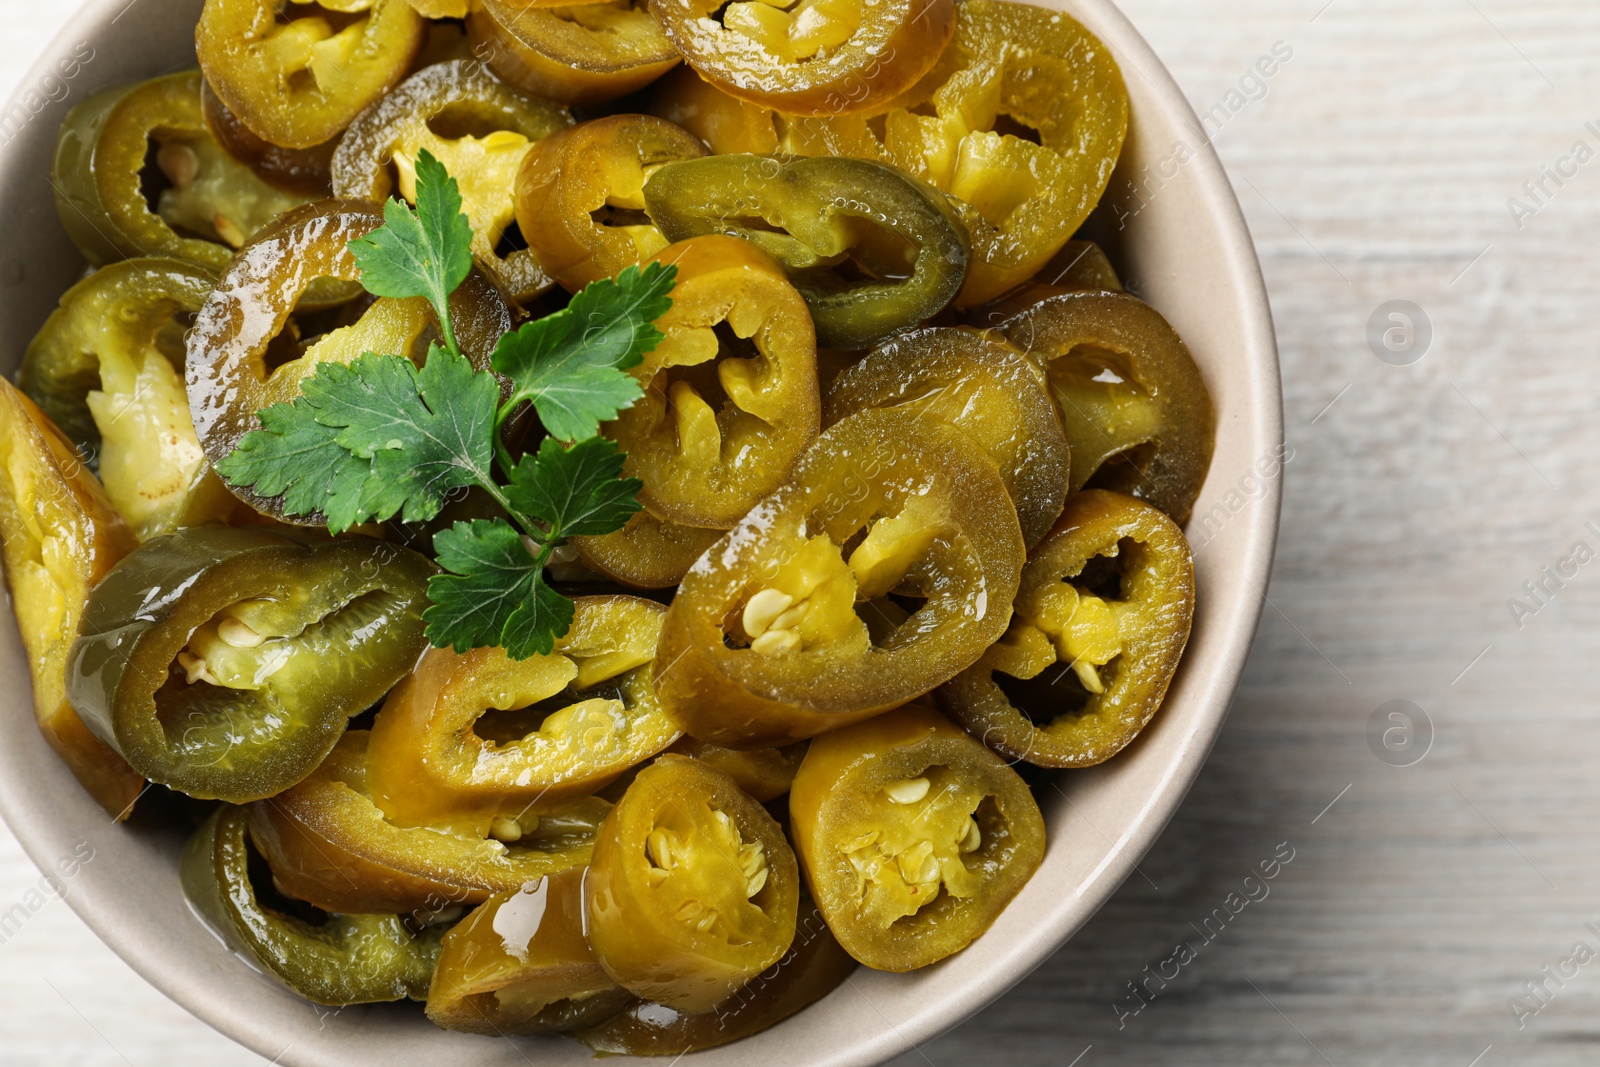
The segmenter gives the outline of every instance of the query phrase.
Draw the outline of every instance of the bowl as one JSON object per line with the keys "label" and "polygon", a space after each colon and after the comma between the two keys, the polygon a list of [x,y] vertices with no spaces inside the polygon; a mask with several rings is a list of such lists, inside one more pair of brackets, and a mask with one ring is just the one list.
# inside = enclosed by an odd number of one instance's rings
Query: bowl
{"label": "bowl", "polygon": [[[1186,339],[1212,392],[1219,418],[1216,455],[1192,523],[1199,593],[1192,640],[1164,708],[1134,746],[1103,767],[1058,775],[1043,801],[1050,842],[1042,868],[989,931],[961,954],[915,974],[894,975],[862,969],[825,999],[762,1035],[683,1058],[692,1064],[791,1063],[844,1067],[880,1063],[963,1021],[1029,973],[1087,922],[1127,876],[1167,823],[1200,769],[1226,715],[1257,625],[1272,559],[1280,501],[1281,394],[1273,330],[1258,261],[1230,184],[1178,86],[1112,0],[1052,0],[1094,29],[1121,63],[1133,106],[1130,140],[1095,227],[1134,290],[1164,313]],[[500,1040],[439,1032],[414,1005],[381,1005],[332,1010],[308,1004],[230,953],[193,915],[179,887],[176,864],[183,833],[154,819],[113,826],[49,750],[32,722],[25,655],[8,611],[0,628],[0,691],[13,694],[0,717],[0,813],[41,870],[93,849],[68,885],[66,900],[100,937],[154,986],[216,1029],[280,1064],[319,1067],[426,1062],[438,1067],[586,1064],[592,1055],[579,1044],[552,1038]],[[126,0],[91,0],[25,78],[0,120],[0,370],[12,374],[28,341],[84,265],[57,221],[49,175],[56,131],[70,107],[98,88],[190,67],[200,0],[168,0],[131,7]]]}

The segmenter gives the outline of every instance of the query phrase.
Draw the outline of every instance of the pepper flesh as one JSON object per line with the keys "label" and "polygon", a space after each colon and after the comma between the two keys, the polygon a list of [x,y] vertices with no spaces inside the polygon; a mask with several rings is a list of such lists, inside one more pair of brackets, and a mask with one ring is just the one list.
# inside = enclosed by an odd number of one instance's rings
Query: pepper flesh
{"label": "pepper flesh", "polygon": [[819,117],[786,114],[733,96],[686,67],[668,74],[652,88],[648,105],[651,113],[681,126],[702,140],[715,155],[746,153],[784,158],[832,156],[884,161],[882,147],[866,117],[858,114],[830,115]]}
{"label": "pepper flesh", "polygon": [[[669,609],[656,659],[657,688],[663,703],[691,736],[720,745],[744,748],[783,744],[859,722],[924,694],[977,660],[1004,633],[1025,554],[1016,513],[993,463],[978,445],[912,412],[868,409],[827,430],[796,465],[790,481],[758,505],[692,568]],[[925,599],[910,617],[874,638],[856,606],[893,591]]]}
{"label": "pepper flesh", "polygon": [[955,30],[955,0],[887,0],[865,5],[853,0],[742,0],[727,5],[717,0],[652,0],[652,9],[669,37],[700,76],[738,97],[795,115],[835,115],[876,110],[914,85],[937,61]]}
{"label": "pepper flesh", "polygon": [[473,253],[479,264],[486,264],[514,298],[528,301],[554,284],[530,248],[517,249],[502,257],[496,250],[516,215],[515,176],[533,143],[572,123],[566,108],[523,95],[498,79],[475,60],[453,60],[427,67],[410,77],[356,118],[344,135],[332,163],[334,195],[383,202],[395,191],[390,169],[397,173],[400,195],[415,203],[415,163],[424,149],[442,161],[457,182],[473,232]]}
{"label": "pepper flesh", "polygon": [[[1038,548],[1026,567],[1010,630],[978,663],[941,689],[941,700],[974,736],[1008,757],[1051,768],[1095,766],[1129,745],[1159,710],[1188,640],[1194,607],[1193,565],[1189,546],[1177,524],[1153,507],[1117,493],[1092,489],[1070,498],[1056,530]],[[1119,580],[1117,593],[1106,593],[1103,570],[1097,584],[1091,563],[1114,559]],[[1018,680],[1002,687],[997,677]]]}
{"label": "pepper flesh", "polygon": [[250,848],[246,811],[224,806],[211,815],[185,846],[179,874],[188,899],[212,929],[231,950],[253,960],[294,992],[316,1003],[338,1006],[424,998],[439,954],[440,933],[434,928],[414,936],[397,915],[334,915],[319,926],[271,908],[260,899],[249,875]]}
{"label": "pepper flesh", "polygon": [[116,820],[128,817],[145,781],[118,754],[88,730],[67,699],[65,682],[70,651],[91,588],[134,546],[134,538],[77,451],[36,405],[0,378],[0,540],[3,544],[6,582],[30,668],[35,716],[46,740],[93,798]]}
{"label": "pepper flesh", "polygon": [[841,948],[802,885],[795,938],[790,948],[772,967],[748,981],[712,1013],[680,1012],[649,1001],[637,1001],[605,1021],[572,1035],[600,1054],[670,1056],[720,1046],[769,1028],[820,999],[843,983],[859,964]]}
{"label": "pepper flesh", "polygon": [[678,268],[671,309],[656,323],[666,336],[632,371],[646,395],[601,429],[626,452],[625,473],[644,481],[638,499],[658,518],[683,525],[725,529],[786,479],[797,455],[815,438],[821,417],[813,328],[805,302],[773,259],[752,244],[723,236],[706,236],[671,246],[654,259]]}
{"label": "pepper flesh", "polygon": [[438,826],[401,827],[387,821],[372,799],[367,781],[368,731],[350,730],[313,774],[283,793],[251,805],[251,836],[275,872],[279,889],[326,911],[345,913],[397,912],[423,916],[457,905],[478,905],[494,894],[513,890],[546,875],[587,865],[597,827],[611,805],[590,796],[557,805],[540,816],[511,810],[499,827],[501,838],[469,834]]}
{"label": "pepper flesh", "polygon": [[942,195],[884,164],[843,158],[807,158],[785,163],[757,155],[724,155],[669,164],[656,171],[644,188],[645,203],[653,221],[671,242],[719,232],[753,242],[778,260],[807,301],[815,321],[818,343],[827,348],[858,349],[871,347],[899,330],[919,324],[945,308],[961,289],[971,252],[966,232]]}
{"label": "pepper flesh", "polygon": [[1071,451],[1037,365],[997,336],[965,328],[933,327],[901,333],[835,378],[824,400],[824,422],[829,425],[867,408],[898,408],[943,421],[980,444],[992,458],[1016,507],[1025,542],[1030,548],[1048,532],[1060,513],[1067,490]]}
{"label": "pepper flesh", "polygon": [[588,794],[675,742],[680,732],[660,708],[649,676],[664,608],[652,601],[621,595],[576,598],[573,624],[548,655],[513,661],[499,648],[479,648],[465,654],[432,648],[377,714],[368,751],[368,780],[373,797],[385,814],[398,825],[450,825],[484,836],[499,815],[541,809],[566,798]]}
{"label": "pepper flesh", "polygon": [[[262,231],[240,252],[204,303],[187,340],[186,387],[193,424],[208,458],[214,465],[232,452],[245,434],[259,426],[258,411],[299,396],[301,381],[325,361],[351,362],[367,351],[405,355],[420,362],[437,327],[432,310],[424,298],[380,299],[364,312],[358,322],[325,335],[287,361],[268,370],[269,347],[297,335],[291,318],[299,298],[319,278],[333,278],[353,282],[360,276],[347,244],[383,224],[375,206],[363,201],[327,200],[290,212]],[[510,312],[492,281],[476,269],[450,297],[451,316],[462,352],[480,369],[488,368],[493,347],[511,325]],[[229,487],[246,504],[283,521],[303,525],[320,525],[318,516],[285,516],[280,500],[263,498],[245,488]]]}
{"label": "pepper flesh", "polygon": [[927,706],[910,705],[813,741],[790,793],[791,832],[810,886],[834,936],[854,958],[875,969],[902,972],[926,966],[961,950],[986,930],[1037,869],[1044,855],[1045,829],[1041,813],[1021,777],[997,757]]}
{"label": "pepper flesh", "polygon": [[361,111],[403,79],[424,38],[425,22],[406,0],[377,0],[356,11],[340,11],[344,5],[273,0],[207,0],[196,29],[196,54],[208,81],[229,110],[258,137],[287,149],[306,149],[334,139]]}
{"label": "pepper flesh", "polygon": [[67,696],[91,730],[146,777],[195,797],[241,803],[274,795],[306,778],[335,746],[350,717],[370,707],[406,673],[426,645],[421,616],[431,564],[409,549],[358,539],[334,541],[281,528],[194,528],[148,541],[122,560],[92,591],[70,656]]}
{"label": "pepper flesh", "polygon": [[644,509],[632,516],[623,528],[610,534],[574,538],[571,543],[582,563],[590,569],[623,585],[641,589],[664,589],[676,587],[693,564],[721,535],[717,530],[687,526],[658,519]]}
{"label": "pepper flesh", "polygon": [[[72,109],[59,132],[52,174],[58,214],[70,238],[92,265],[100,266],[134,256],[170,256],[216,272],[222,270],[243,241],[281,213],[305,202],[305,198],[273,188],[217,145],[202,116],[200,74],[190,71],[100,91]],[[152,144],[156,147],[156,164],[166,182],[153,211],[140,182]],[[312,296],[325,300],[333,296],[326,285]]]}
{"label": "pepper flesh", "polygon": [[1034,279],[1013,291],[972,311],[967,317],[968,324],[980,329],[997,329],[1021,312],[1048,298],[1072,291],[1087,290],[1124,292],[1124,286],[1105,252],[1099,245],[1087,240],[1074,240],[1068,242]]}
{"label": "pepper flesh", "polygon": [[446,934],[426,1006],[428,1018],[443,1029],[493,1036],[562,1032],[598,1023],[622,1009],[632,997],[605,974],[584,937],[583,866],[495,894]]}
{"label": "pepper flesh", "polygon": [[96,458],[106,494],[142,540],[187,525],[228,518],[232,497],[209,492],[209,469],[192,425],[181,374],[183,315],[198,311],[215,279],[210,272],[179,260],[139,258],[104,267],[70,289],[25,352],[19,378],[22,388],[71,436],[84,455]]}
{"label": "pepper flesh", "polygon": [[483,0],[467,14],[467,28],[476,54],[484,55],[496,75],[527,92],[566,103],[592,105],[620,97],[644,87],[677,65],[681,59],[643,0],[603,0],[572,5],[530,4],[523,0]]}
{"label": "pepper flesh", "polygon": [[662,251],[669,243],[645,213],[644,184],[654,170],[671,162],[705,156],[705,148],[684,130],[660,119],[642,115],[615,115],[583,123],[545,138],[528,152],[516,179],[516,215],[519,227],[539,263],[567,290],[574,293],[593,281],[608,278]]}
{"label": "pepper flesh", "polygon": [[799,888],[797,863],[779,824],[727,776],[685,756],[665,755],[641,771],[601,828],[585,887],[589,939],[598,959],[612,979],[634,994],[681,1012],[711,1012],[782,957],[794,940]]}
{"label": "pepper flesh", "polygon": [[1155,309],[1125,292],[1071,291],[1044,298],[1006,322],[1000,332],[1044,368],[1072,451],[1071,491],[1089,487],[1112,489],[1150,502],[1181,524],[1186,523],[1205,479],[1214,448],[1215,416],[1205,383],[1181,338]]}

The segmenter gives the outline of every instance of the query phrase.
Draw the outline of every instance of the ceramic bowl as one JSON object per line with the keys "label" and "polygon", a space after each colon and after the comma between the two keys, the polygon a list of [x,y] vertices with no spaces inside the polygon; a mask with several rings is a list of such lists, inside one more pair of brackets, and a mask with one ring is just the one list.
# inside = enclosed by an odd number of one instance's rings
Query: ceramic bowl
{"label": "ceramic bowl", "polygon": [[[1256,627],[1274,547],[1281,482],[1271,474],[1282,437],[1280,384],[1273,331],[1258,263],[1232,188],[1183,95],[1152,51],[1110,0],[1055,1],[1094,29],[1119,59],[1132,100],[1133,131],[1097,228],[1132,288],[1162,311],[1185,337],[1211,390],[1219,417],[1216,456],[1190,530],[1197,554],[1198,604],[1192,640],[1166,705],[1135,745],[1102,768],[1060,775],[1043,800],[1050,841],[1043,867],[990,930],[961,954],[912,975],[861,971],[824,1000],[761,1035],[683,1059],[696,1065],[804,1063],[818,1067],[854,1067],[886,1061],[976,1013],[1032,970],[1077,931],[1112,894],[1165,826],[1199,770],[1224,720]],[[180,891],[176,869],[182,831],[149,819],[114,827],[47,748],[33,724],[24,653],[8,611],[0,625],[0,692],[9,694],[0,721],[0,812],[35,863],[48,870],[86,841],[95,855],[71,881],[66,899],[89,926],[147,980],[207,1023],[278,1064],[311,1067],[428,1063],[433,1067],[550,1067],[591,1062],[585,1047],[559,1039],[497,1040],[439,1032],[411,1004],[324,1010],[295,997],[234,956],[196,920]],[[49,175],[56,131],[71,106],[99,88],[194,66],[193,35],[201,0],[90,0],[65,33],[43,53],[0,120],[0,372],[12,374],[28,341],[84,265],[57,221]],[[78,57],[76,76],[63,79],[61,59]]]}

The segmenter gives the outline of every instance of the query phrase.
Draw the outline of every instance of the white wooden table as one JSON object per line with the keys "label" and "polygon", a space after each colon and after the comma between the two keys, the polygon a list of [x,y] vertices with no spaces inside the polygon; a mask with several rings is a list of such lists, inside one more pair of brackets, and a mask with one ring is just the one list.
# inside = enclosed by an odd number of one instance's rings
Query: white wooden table
{"label": "white wooden table", "polygon": [[[1594,669],[1600,657],[1600,560],[1578,567],[1575,544],[1600,552],[1600,495],[1600,314],[1600,157],[1580,167],[1570,153],[1580,139],[1598,157],[1600,5],[1591,0],[1123,0],[1201,112],[1217,110],[1211,126],[1261,247],[1282,343],[1290,443],[1284,530],[1269,610],[1229,725],[1187,804],[1136,875],[1069,946],[980,1017],[898,1061],[903,1064],[1199,1065],[1296,1064],[1486,1067],[1593,1063],[1600,1034],[1600,961],[1580,967],[1573,947],[1600,953],[1600,715]],[[214,1034],[150,989],[54,901],[0,945],[0,1065],[211,1067],[265,1062]],[[1426,354],[1406,367],[1379,361],[1367,340],[1369,317],[1395,299],[1419,305],[1433,328]],[[69,14],[53,5],[2,0],[4,88]],[[25,898],[40,877],[0,829],[0,913]],[[1388,701],[1411,701],[1417,741],[1407,756],[1382,748]],[[1251,868],[1293,850],[1266,897],[1241,906]],[[1522,586],[1570,560],[1562,586],[1534,601]],[[1249,76],[1279,41],[1294,53],[1269,80]],[[1569,173],[1536,199],[1522,189],[1547,165]],[[1182,967],[1171,961],[1180,942],[1196,954]]]}

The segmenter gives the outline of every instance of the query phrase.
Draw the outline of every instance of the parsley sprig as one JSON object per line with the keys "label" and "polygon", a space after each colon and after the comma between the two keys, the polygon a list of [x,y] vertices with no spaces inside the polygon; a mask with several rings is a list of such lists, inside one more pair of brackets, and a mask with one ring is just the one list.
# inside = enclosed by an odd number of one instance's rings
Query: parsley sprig
{"label": "parsley sprig", "polygon": [[[426,631],[433,644],[463,652],[477,646],[502,646],[514,659],[547,653],[572,624],[573,603],[549,586],[543,572],[555,549],[570,537],[613,533],[638,511],[639,480],[622,477],[624,455],[597,430],[643,395],[637,381],[625,372],[664,339],[654,323],[668,310],[676,270],[656,264],[592,284],[574,296],[568,307],[502,336],[492,354],[492,367],[510,383],[505,397],[496,375],[474,368],[458,347],[448,299],[472,270],[471,230],[456,182],[426,150],[417,162],[416,210],[395,199],[384,205],[384,225],[349,244],[367,291],[379,297],[426,298],[437,314],[442,344],[431,345],[422,368],[397,355],[367,352],[348,364],[324,363],[301,383],[301,396],[259,412],[260,423],[216,469],[230,484],[281,499],[287,515],[322,517],[334,534],[369,521],[423,522],[436,518],[453,492],[473,486],[487,493],[511,518],[458,522],[434,536],[441,573],[430,580]],[[501,441],[501,428],[530,403],[549,434],[535,451],[514,459]]]}

